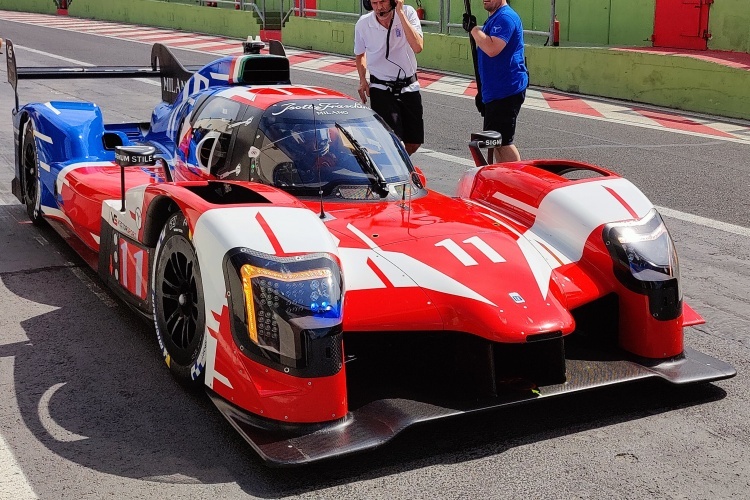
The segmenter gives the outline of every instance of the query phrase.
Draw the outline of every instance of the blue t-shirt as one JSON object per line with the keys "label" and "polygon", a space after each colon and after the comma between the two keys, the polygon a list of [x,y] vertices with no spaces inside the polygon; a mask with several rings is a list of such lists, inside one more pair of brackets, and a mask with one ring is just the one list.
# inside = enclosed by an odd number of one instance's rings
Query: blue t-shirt
{"label": "blue t-shirt", "polygon": [[487,35],[504,40],[507,45],[496,57],[490,57],[480,49],[477,50],[479,72],[481,77],[482,91],[482,99],[484,103],[514,95],[526,89],[528,85],[528,74],[524,58],[523,28],[520,17],[509,5],[505,5],[493,13],[487,20],[481,30]]}

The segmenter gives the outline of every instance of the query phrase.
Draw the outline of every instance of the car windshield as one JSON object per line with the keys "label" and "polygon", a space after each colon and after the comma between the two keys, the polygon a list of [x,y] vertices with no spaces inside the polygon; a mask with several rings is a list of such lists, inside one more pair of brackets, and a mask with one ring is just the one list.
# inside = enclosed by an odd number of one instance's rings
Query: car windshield
{"label": "car windshield", "polygon": [[355,101],[340,99],[291,102],[283,102],[269,107],[262,118],[258,129],[263,138],[258,160],[259,166],[257,173],[261,180],[298,196],[318,196],[365,200],[402,196],[405,189],[418,189],[410,184],[413,167],[400,141],[370,109]]}

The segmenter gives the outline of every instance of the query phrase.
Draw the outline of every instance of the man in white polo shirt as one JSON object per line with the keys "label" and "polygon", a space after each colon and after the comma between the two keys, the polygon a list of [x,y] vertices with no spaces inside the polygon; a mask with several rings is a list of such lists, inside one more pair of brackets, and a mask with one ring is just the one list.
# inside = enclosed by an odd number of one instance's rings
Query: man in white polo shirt
{"label": "man in white polo shirt", "polygon": [[[423,109],[416,72],[417,68],[416,54],[423,50],[423,36],[420,22],[413,7],[404,5],[404,0],[364,0],[365,8],[371,3],[372,11],[360,17],[355,27],[354,51],[360,80],[359,95],[364,104],[370,96],[372,109],[382,117],[404,143],[406,151],[410,155],[417,151],[424,141]],[[370,73],[369,83],[366,76],[368,68]]]}

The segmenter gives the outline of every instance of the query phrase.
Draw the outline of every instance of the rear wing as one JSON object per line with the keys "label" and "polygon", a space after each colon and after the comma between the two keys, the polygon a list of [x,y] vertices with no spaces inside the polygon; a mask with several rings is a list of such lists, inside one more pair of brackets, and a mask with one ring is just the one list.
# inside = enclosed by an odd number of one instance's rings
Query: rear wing
{"label": "rear wing", "polygon": [[[15,111],[19,110],[19,101],[17,88],[19,80],[64,79],[130,78],[157,77],[161,78],[162,100],[170,104],[175,102],[180,92],[194,73],[200,70],[205,66],[183,66],[167,46],[157,43],[153,45],[151,53],[151,67],[121,66],[98,66],[42,67],[17,67],[14,47],[11,40],[5,40],[7,48],[6,53],[8,81],[13,88],[15,96]],[[276,68],[271,70],[259,67],[263,65],[259,60],[251,70],[273,74],[265,77],[256,77],[252,83],[260,84],[262,80],[269,78],[284,81],[283,67],[280,74]],[[271,42],[270,47],[270,53],[275,56],[282,56],[286,58],[284,47],[280,42]],[[288,60],[286,66],[286,81],[288,81]]]}

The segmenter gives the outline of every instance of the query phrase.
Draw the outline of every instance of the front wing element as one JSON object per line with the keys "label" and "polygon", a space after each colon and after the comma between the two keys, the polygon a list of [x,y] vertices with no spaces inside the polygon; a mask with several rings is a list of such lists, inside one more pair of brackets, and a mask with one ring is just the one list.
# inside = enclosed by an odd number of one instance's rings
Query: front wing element
{"label": "front wing element", "polygon": [[307,432],[298,428],[295,432],[271,428],[268,421],[246,413],[209,391],[212,400],[229,422],[270,466],[293,466],[341,456],[377,447],[384,444],[408,427],[416,423],[523,403],[532,400],[653,377],[661,378],[673,384],[685,384],[714,381],[732,377],[737,373],[730,365],[695,350],[686,348],[684,354],[677,358],[650,363],[623,359],[593,360],[587,355],[569,357],[566,361],[567,380],[561,384],[541,386],[534,391],[510,391],[502,396],[482,401],[445,406],[404,399],[383,399],[372,402],[350,412],[346,418],[334,423],[308,427]]}

